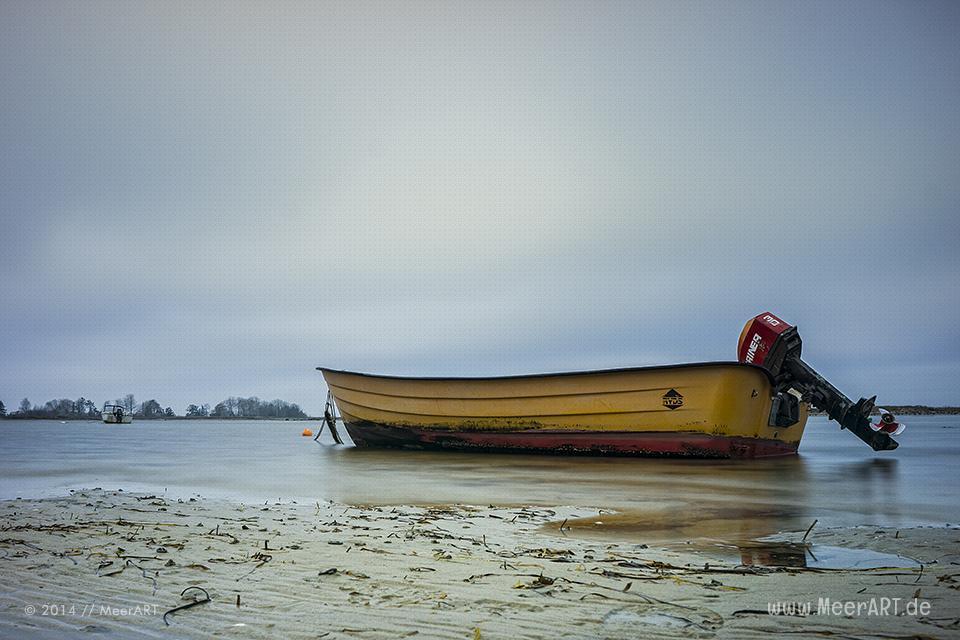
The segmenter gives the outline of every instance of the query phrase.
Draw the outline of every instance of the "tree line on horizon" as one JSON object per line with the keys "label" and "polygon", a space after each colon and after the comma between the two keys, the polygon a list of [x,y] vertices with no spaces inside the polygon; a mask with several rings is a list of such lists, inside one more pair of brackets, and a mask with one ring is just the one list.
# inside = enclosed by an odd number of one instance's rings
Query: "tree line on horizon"
{"label": "tree line on horizon", "polygon": [[264,401],[255,396],[247,398],[232,396],[216,404],[211,410],[209,404],[196,405],[192,404],[187,407],[186,417],[214,417],[225,418],[229,417],[274,418],[304,418],[308,417],[297,403],[291,403],[281,400]]}
{"label": "tree line on horizon", "polygon": [[[238,417],[261,418],[304,418],[308,417],[298,405],[281,400],[264,401],[255,396],[247,398],[231,396],[213,406],[212,410],[209,404],[190,404],[183,417],[210,418],[231,418]],[[50,400],[43,404],[33,405],[27,397],[22,399],[17,410],[8,413],[6,406],[0,400],[0,418],[91,419],[101,419],[101,409],[91,401],[82,396],[75,400],[66,398]],[[146,419],[174,418],[179,416],[169,405],[165,408],[154,398],[138,404],[133,394],[128,394],[122,399],[116,399],[112,403],[120,406],[135,417]]]}

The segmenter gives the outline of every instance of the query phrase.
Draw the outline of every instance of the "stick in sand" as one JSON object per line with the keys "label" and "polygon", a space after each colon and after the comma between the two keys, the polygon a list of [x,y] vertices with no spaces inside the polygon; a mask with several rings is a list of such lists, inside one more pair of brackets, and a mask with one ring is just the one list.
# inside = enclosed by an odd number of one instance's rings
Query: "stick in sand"
{"label": "stick in sand", "polygon": [[818,519],[815,519],[807,530],[804,536],[803,537],[801,542],[805,542],[808,536],[814,527],[818,522]]}

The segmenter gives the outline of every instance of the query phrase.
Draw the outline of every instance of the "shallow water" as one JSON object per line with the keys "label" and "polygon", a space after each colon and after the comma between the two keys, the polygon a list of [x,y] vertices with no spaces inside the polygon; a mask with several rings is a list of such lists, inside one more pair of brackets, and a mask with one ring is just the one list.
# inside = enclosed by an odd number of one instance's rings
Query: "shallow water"
{"label": "shallow water", "polygon": [[920,568],[920,563],[913,559],[899,555],[883,553],[868,549],[848,548],[826,545],[807,544],[778,541],[754,541],[735,544],[715,544],[711,549],[720,555],[745,566],[774,566],[831,569],[855,569],[860,570],[880,568]]}
{"label": "shallow water", "polygon": [[[819,527],[862,525],[899,526],[957,524],[960,520],[960,416],[906,416],[908,430],[898,438],[902,445],[897,451],[877,453],[824,418],[811,418],[798,457],[752,461],[706,461],[367,450],[330,445],[327,433],[319,444],[299,434],[306,425],[316,429],[316,423],[248,421],[141,421],[128,425],[106,425],[96,422],[0,421],[0,498],[60,496],[72,489],[101,487],[184,497],[195,494],[248,501],[314,501],[327,499],[355,503],[445,503],[571,505],[583,507],[581,516],[604,520],[607,527],[622,527],[621,534],[640,527],[647,539],[715,538],[725,540],[750,540],[787,530],[805,530],[816,517]],[[619,510],[620,515],[599,514],[597,508]]]}

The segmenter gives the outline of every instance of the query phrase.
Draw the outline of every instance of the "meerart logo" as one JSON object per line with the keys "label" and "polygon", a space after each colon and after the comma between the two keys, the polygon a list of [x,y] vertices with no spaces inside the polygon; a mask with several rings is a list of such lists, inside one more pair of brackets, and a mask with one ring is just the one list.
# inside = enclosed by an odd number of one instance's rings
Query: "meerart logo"
{"label": "meerart logo", "polygon": [[679,392],[674,389],[671,389],[662,396],[663,405],[669,409],[673,410],[683,405],[683,397]]}

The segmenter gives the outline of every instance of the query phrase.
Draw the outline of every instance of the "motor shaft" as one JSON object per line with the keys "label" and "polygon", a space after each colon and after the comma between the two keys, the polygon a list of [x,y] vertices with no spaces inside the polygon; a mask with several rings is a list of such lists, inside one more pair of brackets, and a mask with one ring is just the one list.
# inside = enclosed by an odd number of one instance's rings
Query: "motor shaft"
{"label": "motor shaft", "polygon": [[837,389],[800,358],[788,358],[784,361],[784,368],[788,370],[794,384],[812,405],[825,412],[833,420],[839,423],[842,429],[847,429],[876,451],[893,450],[900,445],[886,433],[872,429],[870,422],[870,414],[874,407],[875,397],[870,399],[862,398],[855,403]]}

